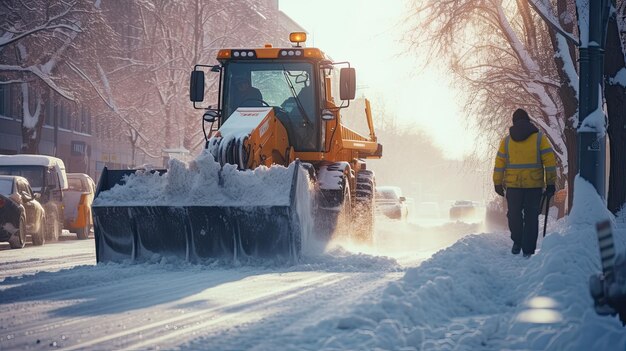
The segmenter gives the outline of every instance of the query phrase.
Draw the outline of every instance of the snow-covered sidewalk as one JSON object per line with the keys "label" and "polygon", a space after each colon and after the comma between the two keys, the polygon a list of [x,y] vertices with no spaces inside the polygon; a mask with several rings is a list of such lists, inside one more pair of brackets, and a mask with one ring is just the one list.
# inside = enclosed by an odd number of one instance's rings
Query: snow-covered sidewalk
{"label": "snow-covered sidewalk", "polygon": [[[590,198],[580,207],[573,210],[569,217],[555,224],[541,244],[537,254],[528,259],[510,254],[511,241],[506,233],[488,233],[465,237],[452,246],[438,253],[418,267],[409,269],[401,280],[391,283],[384,292],[380,300],[363,302],[351,314],[339,319],[329,319],[306,331],[307,337],[297,336],[290,340],[288,349],[325,350],[507,350],[626,350],[626,330],[617,317],[602,317],[595,313],[588,286],[589,276],[601,271],[599,253],[594,224],[601,217],[610,217],[599,199],[589,195],[593,189],[579,192]],[[626,213],[614,220],[616,252],[623,252],[626,247]],[[270,350],[269,345],[261,344],[257,350]]]}

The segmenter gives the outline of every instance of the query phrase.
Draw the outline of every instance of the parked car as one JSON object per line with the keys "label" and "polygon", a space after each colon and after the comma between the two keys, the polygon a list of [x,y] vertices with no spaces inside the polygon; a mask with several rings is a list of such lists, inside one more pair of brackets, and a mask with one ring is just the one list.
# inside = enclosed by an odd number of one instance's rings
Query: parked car
{"label": "parked car", "polygon": [[62,160],[55,157],[43,155],[29,155],[21,154],[19,155],[0,155],[0,175],[12,175],[21,176],[27,179],[31,187],[33,192],[40,194],[40,203],[44,208],[46,216],[46,240],[57,240],[61,234],[64,221],[63,201],[63,193],[67,188],[67,180],[65,166]]}
{"label": "parked car", "polygon": [[31,235],[32,241],[34,245],[42,245],[45,240],[45,212],[43,207],[39,202],[40,195],[33,192],[26,178],[18,176],[4,176],[0,175],[0,241],[8,241],[12,249],[24,248],[26,241],[26,234]]}
{"label": "parked car", "polygon": [[93,201],[95,192],[95,183],[89,175],[81,173],[67,173],[68,183],[68,190],[64,192],[63,200],[64,208],[65,228],[76,233],[78,239],[87,239],[93,225],[91,210],[91,205]]}
{"label": "parked car", "polygon": [[476,204],[472,201],[464,200],[459,200],[454,203],[450,208],[449,215],[451,220],[461,220],[469,218],[476,217],[478,213],[477,212],[477,208]]}
{"label": "parked car", "polygon": [[405,220],[408,215],[408,207],[406,203],[406,199],[402,194],[401,188],[394,186],[378,186],[376,189],[375,205],[376,203],[376,212],[384,215],[392,219],[396,219]]}

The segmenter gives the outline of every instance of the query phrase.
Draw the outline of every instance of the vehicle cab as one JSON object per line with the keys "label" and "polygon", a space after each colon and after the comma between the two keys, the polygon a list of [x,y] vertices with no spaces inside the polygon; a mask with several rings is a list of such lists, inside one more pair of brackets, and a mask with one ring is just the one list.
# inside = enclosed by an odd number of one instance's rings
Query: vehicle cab
{"label": "vehicle cab", "polygon": [[[364,138],[340,123],[340,109],[348,107],[350,100],[354,99],[356,87],[356,73],[348,62],[333,62],[321,49],[300,46],[306,39],[306,33],[295,32],[290,34],[290,41],[296,45],[290,48],[277,48],[267,43],[264,47],[254,49],[238,48],[219,50],[217,57],[218,65],[196,65],[192,73],[190,97],[195,108],[207,110],[203,120],[216,123],[218,129],[240,108],[247,108],[254,112],[253,108],[272,108],[276,117],[285,128],[295,155],[289,155],[314,164],[322,163],[327,159],[352,161],[361,158],[381,158],[382,146],[376,143],[368,105],[366,112],[370,129],[370,138]],[[201,68],[207,68],[215,74],[219,73],[217,103],[208,107],[195,104],[204,101],[204,72]]]}
{"label": "vehicle cab", "polygon": [[57,240],[61,233],[64,221],[63,200],[64,191],[68,188],[68,182],[66,174],[64,162],[60,159],[52,156],[19,154],[20,155],[0,155],[0,175],[10,175],[21,176],[27,179],[34,193],[40,194],[40,201],[46,212],[46,239],[51,240]]}

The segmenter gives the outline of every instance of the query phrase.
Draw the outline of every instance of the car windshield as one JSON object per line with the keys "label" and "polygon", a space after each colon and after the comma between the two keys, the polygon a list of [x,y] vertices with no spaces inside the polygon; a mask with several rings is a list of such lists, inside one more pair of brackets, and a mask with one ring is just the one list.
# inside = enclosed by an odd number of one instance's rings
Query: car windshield
{"label": "car windshield", "polygon": [[33,166],[11,165],[0,166],[0,175],[10,175],[21,176],[27,179],[32,188],[42,188],[44,183],[44,167],[40,166]]}
{"label": "car windshield", "polygon": [[225,121],[238,107],[261,107],[266,106],[275,107],[275,113],[287,130],[291,143],[296,151],[318,151],[320,142],[319,133],[319,124],[316,116],[319,115],[320,105],[316,100],[312,70],[312,64],[307,62],[282,62],[258,60],[254,62],[232,62],[228,64],[224,80],[224,96],[223,113]]}
{"label": "car windshield", "polygon": [[87,191],[89,190],[84,187],[83,188],[83,184],[81,180],[76,178],[68,178],[68,184],[69,190],[82,191]]}
{"label": "car windshield", "polygon": [[13,181],[10,179],[0,179],[0,194],[3,195],[10,195],[12,192],[13,185]]}
{"label": "car windshield", "polygon": [[396,194],[393,190],[381,190],[377,192],[377,197],[378,199],[395,200],[398,198]]}

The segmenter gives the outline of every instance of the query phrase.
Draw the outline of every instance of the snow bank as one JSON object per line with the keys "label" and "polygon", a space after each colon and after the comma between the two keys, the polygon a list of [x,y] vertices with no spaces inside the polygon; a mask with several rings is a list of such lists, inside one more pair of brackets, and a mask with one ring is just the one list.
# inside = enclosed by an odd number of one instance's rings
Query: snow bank
{"label": "snow bank", "polygon": [[[539,251],[529,259],[510,254],[511,241],[507,234],[494,233],[468,236],[447,249],[438,253],[418,267],[408,270],[403,279],[388,286],[380,300],[360,305],[353,313],[340,319],[325,321],[306,332],[320,335],[321,339],[314,349],[358,349],[429,350],[452,349],[475,350],[517,349],[582,350],[624,350],[626,346],[626,331],[617,318],[599,316],[594,312],[592,299],[588,290],[588,278],[601,270],[595,227],[597,221],[612,217],[591,185],[582,179],[577,179],[575,205],[568,220],[557,223],[554,231],[546,236]],[[619,217],[614,235],[618,252],[623,252],[626,247],[626,221]]]}
{"label": "snow bank", "polygon": [[[294,164],[287,167],[277,165],[269,168],[264,166],[251,170],[239,171],[236,166],[227,164],[221,167],[209,152],[204,151],[200,156],[188,164],[175,159],[170,160],[167,174],[162,174],[138,171],[124,179],[124,185],[116,185],[109,190],[101,193],[94,201],[93,206],[167,205],[172,206],[197,205],[252,206],[274,206],[289,205],[290,190],[294,172]],[[306,172],[302,169],[299,179],[308,179]]]}

